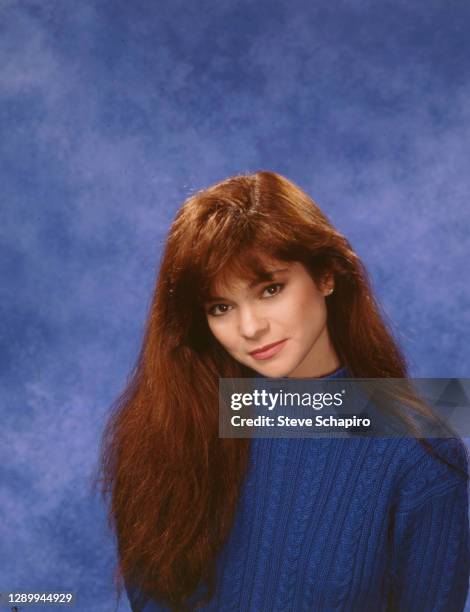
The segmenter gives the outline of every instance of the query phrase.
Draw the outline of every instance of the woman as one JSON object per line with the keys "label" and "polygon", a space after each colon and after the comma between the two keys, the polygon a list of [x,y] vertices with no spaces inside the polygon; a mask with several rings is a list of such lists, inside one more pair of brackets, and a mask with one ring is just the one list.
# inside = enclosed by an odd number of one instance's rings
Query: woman
{"label": "woman", "polygon": [[287,179],[270,171],[230,178],[190,197],[180,209],[169,232],[140,354],[129,384],[118,400],[103,439],[103,493],[111,498],[109,517],[118,537],[118,586],[123,577],[133,610],[280,610],[374,610],[464,610],[470,562],[467,495],[468,465],[464,444],[457,439],[439,439],[432,447],[415,438],[230,439],[218,437],[218,382],[220,377],[407,378],[404,357],[385,324],[368,282],[366,271],[346,239],[333,226],[308,195]]}

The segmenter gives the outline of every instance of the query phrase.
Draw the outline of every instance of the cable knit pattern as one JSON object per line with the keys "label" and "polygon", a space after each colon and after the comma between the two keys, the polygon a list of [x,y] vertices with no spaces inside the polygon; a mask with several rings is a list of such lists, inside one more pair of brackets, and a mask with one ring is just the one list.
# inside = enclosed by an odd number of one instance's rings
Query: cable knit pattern
{"label": "cable knit pattern", "polygon": [[[466,600],[470,567],[470,541],[468,517],[468,483],[461,475],[427,453],[414,438],[252,438],[249,469],[244,483],[232,532],[218,560],[218,581],[215,596],[201,611],[289,612],[311,611],[378,612],[463,612]],[[431,441],[436,450],[454,464],[468,471],[466,447],[458,440],[440,439]],[[138,590],[126,585],[133,611],[157,612],[170,610],[160,603],[148,601],[143,608],[137,605]],[[348,377],[347,371],[342,368],[329,377]]]}

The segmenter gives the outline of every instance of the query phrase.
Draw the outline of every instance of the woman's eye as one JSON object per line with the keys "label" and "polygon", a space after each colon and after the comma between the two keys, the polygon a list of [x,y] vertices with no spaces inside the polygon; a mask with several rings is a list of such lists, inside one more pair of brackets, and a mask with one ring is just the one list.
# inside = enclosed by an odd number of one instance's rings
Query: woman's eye
{"label": "woman's eye", "polygon": [[[226,313],[230,307],[229,305],[225,304],[216,304],[208,311],[210,315],[216,316],[220,316]],[[218,313],[216,310],[217,308],[221,309]]]}
{"label": "woman's eye", "polygon": [[269,293],[268,297],[272,297],[276,295],[281,292],[284,287],[284,283],[275,283],[266,287],[264,291],[268,291]]}

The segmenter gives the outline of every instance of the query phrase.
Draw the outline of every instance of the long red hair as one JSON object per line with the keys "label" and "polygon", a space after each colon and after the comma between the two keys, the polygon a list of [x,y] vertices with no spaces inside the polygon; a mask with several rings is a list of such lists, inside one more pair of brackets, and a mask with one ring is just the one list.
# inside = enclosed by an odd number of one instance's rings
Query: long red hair
{"label": "long red hair", "polygon": [[189,197],[177,213],[166,242],[146,326],[142,346],[126,388],[116,400],[103,437],[100,466],[103,496],[110,499],[109,519],[117,537],[119,563],[116,574],[119,593],[123,583],[134,585],[150,598],[165,602],[173,608],[181,611],[202,580],[208,587],[207,601],[211,597],[216,582],[215,561],[229,535],[247,467],[249,440],[218,438],[218,377],[253,377],[255,372],[234,360],[211,335],[202,306],[213,280],[235,272],[248,279],[263,271],[263,253],[280,260],[302,262],[315,280],[332,271],[335,290],[327,299],[328,329],[336,351],[353,378],[407,378],[406,362],[373,295],[366,270],[346,238],[336,230],[312,199],[301,188],[274,172],[261,172],[232,177]]}

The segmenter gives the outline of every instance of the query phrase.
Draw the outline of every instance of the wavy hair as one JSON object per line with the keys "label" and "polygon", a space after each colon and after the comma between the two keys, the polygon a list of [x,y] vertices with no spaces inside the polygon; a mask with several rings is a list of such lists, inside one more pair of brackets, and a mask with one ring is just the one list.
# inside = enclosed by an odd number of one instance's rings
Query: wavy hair
{"label": "wavy hair", "polygon": [[119,593],[124,582],[138,587],[149,598],[164,601],[175,610],[186,609],[187,601],[202,581],[208,587],[204,603],[212,597],[216,582],[215,561],[229,536],[248,462],[249,439],[218,438],[218,377],[255,377],[254,371],[234,360],[212,336],[202,306],[215,279],[234,273],[246,279],[266,275],[263,262],[266,255],[279,260],[302,262],[316,281],[328,273],[334,274],[335,292],[326,298],[328,331],[339,358],[353,378],[408,378],[406,361],[371,290],[367,272],[348,241],[332,224],[312,199],[300,188],[277,173],[264,171],[232,177],[189,197],[178,211],[167,238],[146,325],[141,349],[124,391],[117,398],[103,435],[100,466],[103,497],[110,500],[108,517],[117,537],[119,563],[116,574]]}

